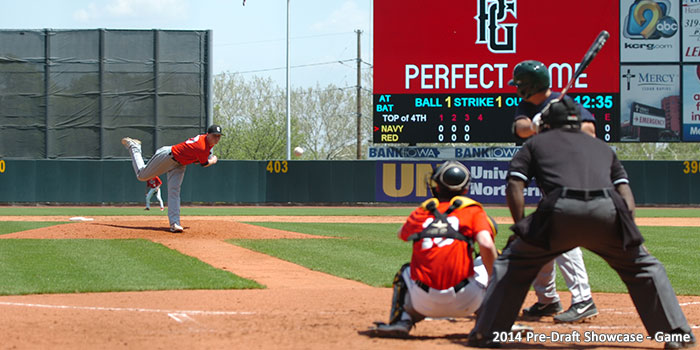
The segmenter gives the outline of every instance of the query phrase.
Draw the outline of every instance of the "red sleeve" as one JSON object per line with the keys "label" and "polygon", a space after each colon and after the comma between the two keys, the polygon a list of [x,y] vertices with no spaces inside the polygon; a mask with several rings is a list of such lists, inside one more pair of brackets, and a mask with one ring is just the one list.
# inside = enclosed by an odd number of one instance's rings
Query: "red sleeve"
{"label": "red sleeve", "polygon": [[473,206],[469,208],[473,210],[472,217],[470,228],[473,233],[474,238],[478,232],[486,230],[490,233],[492,238],[494,238],[494,234],[490,222],[486,213],[481,207],[477,206]]}
{"label": "red sleeve", "polygon": [[156,176],[154,179],[155,184],[154,188],[159,186],[162,185],[162,180],[158,177]]}

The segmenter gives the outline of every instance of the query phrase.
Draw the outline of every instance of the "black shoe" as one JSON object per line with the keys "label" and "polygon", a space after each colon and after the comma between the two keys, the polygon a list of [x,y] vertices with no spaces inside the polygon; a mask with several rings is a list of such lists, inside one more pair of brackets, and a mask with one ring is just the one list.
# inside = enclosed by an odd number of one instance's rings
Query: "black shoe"
{"label": "black shoe", "polygon": [[493,341],[493,338],[486,338],[480,333],[471,332],[468,339],[467,346],[471,347],[480,348],[501,348],[501,343]]}
{"label": "black shoe", "polygon": [[413,325],[411,321],[407,320],[401,320],[391,324],[387,324],[380,322],[376,322],[376,327],[370,329],[371,335],[372,336],[390,338],[407,338],[410,330]]}
{"label": "black shoe", "polygon": [[147,207],[143,210],[147,210],[147,211],[151,209],[148,207]]}
{"label": "black shoe", "polygon": [[692,348],[696,346],[696,339],[692,333],[678,332],[673,332],[667,336],[671,336],[674,340],[666,342],[663,349],[683,349]]}
{"label": "black shoe", "polygon": [[548,304],[544,304],[537,302],[530,307],[523,309],[522,315],[525,317],[537,317],[550,316],[555,315],[564,310],[559,301],[552,303]]}
{"label": "black shoe", "polygon": [[590,300],[580,302],[572,305],[567,311],[558,315],[554,316],[554,323],[572,323],[583,322],[598,315],[598,311],[592,299],[588,299]]}

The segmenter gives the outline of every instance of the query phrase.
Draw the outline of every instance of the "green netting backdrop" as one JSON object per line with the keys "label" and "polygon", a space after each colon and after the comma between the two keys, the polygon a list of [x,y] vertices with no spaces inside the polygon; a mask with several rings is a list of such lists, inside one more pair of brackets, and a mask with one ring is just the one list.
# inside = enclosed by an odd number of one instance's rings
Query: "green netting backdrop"
{"label": "green netting backdrop", "polygon": [[204,131],[210,122],[211,31],[149,30],[57,30],[44,29],[40,30],[0,30],[0,158],[58,159],[65,158],[108,159],[129,156],[119,141],[125,135],[143,140],[144,156],[150,156],[159,146],[175,144]]}

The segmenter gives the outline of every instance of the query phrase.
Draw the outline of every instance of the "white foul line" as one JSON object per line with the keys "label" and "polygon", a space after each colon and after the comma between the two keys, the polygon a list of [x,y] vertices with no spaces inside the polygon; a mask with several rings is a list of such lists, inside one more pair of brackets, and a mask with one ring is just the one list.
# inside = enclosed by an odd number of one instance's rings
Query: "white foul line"
{"label": "white foul line", "polygon": [[215,311],[193,310],[168,310],[158,309],[136,308],[104,307],[79,306],[59,305],[36,304],[8,302],[0,302],[0,305],[15,306],[34,307],[38,308],[61,309],[87,310],[96,311],[117,311],[140,312],[165,313],[179,315],[193,314],[202,315],[252,315],[256,312],[236,311]]}

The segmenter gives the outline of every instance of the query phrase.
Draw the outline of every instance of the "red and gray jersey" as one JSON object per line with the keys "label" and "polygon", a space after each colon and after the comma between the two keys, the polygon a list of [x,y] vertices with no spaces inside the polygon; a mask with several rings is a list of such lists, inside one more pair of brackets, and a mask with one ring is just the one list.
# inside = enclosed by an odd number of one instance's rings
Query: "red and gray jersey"
{"label": "red and gray jersey", "polygon": [[156,188],[162,185],[162,180],[157,176],[155,177],[150,179],[146,182],[148,187],[151,188]]}
{"label": "red and gray jersey", "polygon": [[183,165],[187,165],[193,163],[199,163],[202,165],[206,165],[213,146],[206,145],[206,134],[202,134],[191,138],[184,142],[172,146],[171,151],[173,156],[176,161]]}

